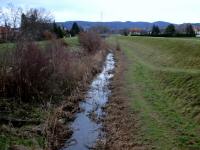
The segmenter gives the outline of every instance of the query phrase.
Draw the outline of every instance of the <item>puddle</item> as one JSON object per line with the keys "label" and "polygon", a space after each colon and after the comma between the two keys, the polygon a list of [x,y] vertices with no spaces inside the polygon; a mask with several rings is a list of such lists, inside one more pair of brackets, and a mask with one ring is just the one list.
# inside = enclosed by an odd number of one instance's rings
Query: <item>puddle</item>
{"label": "puddle", "polygon": [[91,84],[84,101],[80,102],[80,107],[83,111],[79,113],[76,114],[76,119],[72,122],[71,127],[73,131],[73,134],[71,138],[66,142],[65,147],[61,149],[64,150],[88,150],[93,147],[96,143],[96,142],[103,133],[101,130],[102,126],[101,122],[97,121],[94,121],[94,119],[97,120],[102,117],[104,113],[102,109],[105,105],[108,100],[109,95],[111,92],[108,87],[110,82],[110,80],[113,76],[114,64],[115,64],[114,60],[113,55],[112,53],[109,53],[106,58],[102,71],[93,81]]}

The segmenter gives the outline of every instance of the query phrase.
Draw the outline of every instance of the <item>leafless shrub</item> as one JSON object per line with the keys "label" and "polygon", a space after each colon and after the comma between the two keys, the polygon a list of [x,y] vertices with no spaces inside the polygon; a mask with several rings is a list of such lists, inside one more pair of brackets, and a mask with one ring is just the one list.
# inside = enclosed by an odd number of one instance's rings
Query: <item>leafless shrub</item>
{"label": "leafless shrub", "polygon": [[63,83],[65,83],[68,78],[67,78],[69,62],[68,57],[68,53],[64,50],[63,41],[59,41],[55,40],[48,43],[46,50],[42,48],[33,42],[27,42],[22,40],[16,44],[16,48],[10,56],[4,57],[5,61],[1,61],[0,74],[0,81],[1,86],[0,90],[1,92],[1,96],[8,97],[18,98],[24,102],[32,102],[36,100],[43,101],[49,97],[53,95],[62,95],[64,91],[63,89],[70,90],[63,87]]}
{"label": "leafless shrub", "polygon": [[44,97],[48,91],[48,87],[47,82],[48,84],[48,79],[52,71],[52,69],[47,58],[44,53],[36,44],[32,43],[18,43],[14,55],[14,63],[12,69],[13,78],[14,78],[13,86],[11,89],[15,94],[14,96],[18,97],[23,101],[29,101],[30,99],[34,100],[35,99],[40,99],[40,97]]}
{"label": "leafless shrub", "polygon": [[11,77],[12,76],[11,73],[11,68],[13,60],[12,54],[11,54],[8,49],[7,52],[2,53],[0,56],[0,97],[6,97],[7,95],[6,93],[9,91],[5,92],[5,91],[10,82],[12,82]]}
{"label": "leafless shrub", "polygon": [[87,31],[89,32],[83,32],[79,34],[79,41],[82,46],[83,46],[88,53],[94,53],[99,50],[101,49],[101,47],[102,41],[100,36],[96,33],[92,31]]}
{"label": "leafless shrub", "polygon": [[[7,63],[2,64],[0,72],[1,96],[6,97],[12,98],[16,98],[24,102],[40,102],[45,103],[45,99],[49,99],[49,97],[59,97],[64,95],[67,96],[71,94],[78,86],[84,86],[93,75],[97,73],[101,63],[102,59],[102,51],[98,51],[92,55],[85,55],[85,53],[66,50],[67,46],[66,41],[53,39],[44,46],[40,46],[33,42],[26,42],[26,40],[22,40],[16,44],[16,48],[10,56],[6,57]],[[85,83],[81,82],[84,81]]]}

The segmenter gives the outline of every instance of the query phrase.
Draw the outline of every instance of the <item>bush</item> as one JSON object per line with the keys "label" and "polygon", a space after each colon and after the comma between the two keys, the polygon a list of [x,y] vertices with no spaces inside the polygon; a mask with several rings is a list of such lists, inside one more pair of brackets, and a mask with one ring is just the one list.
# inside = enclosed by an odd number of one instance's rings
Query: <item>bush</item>
{"label": "bush", "polygon": [[68,68],[68,54],[64,49],[67,45],[62,42],[64,41],[54,40],[47,44],[46,49],[41,48],[33,42],[29,42],[21,41],[17,43],[16,48],[12,54],[12,55],[3,59],[7,59],[7,63],[1,65],[0,76],[0,81],[1,87],[0,91],[1,97],[14,98],[18,98],[24,102],[31,102],[35,100],[39,100],[42,101],[47,98],[53,95],[60,95],[64,92],[61,89],[63,83],[66,79]]}
{"label": "bush", "polygon": [[85,33],[81,33],[79,39],[82,45],[85,49],[87,53],[80,51],[72,51],[68,50],[68,44],[63,40],[58,40],[54,39],[48,42],[40,43],[29,42],[22,40],[16,44],[16,48],[11,51],[13,52],[4,57],[4,63],[0,63],[0,98],[13,98],[20,101],[28,103],[37,102],[35,103],[41,102],[45,104],[49,99],[59,99],[64,96],[70,96],[75,89],[77,89],[88,81],[98,70],[100,62],[99,60],[103,60],[101,57],[104,51],[100,51],[102,44],[101,38],[94,32],[89,32]]}
{"label": "bush", "polygon": [[52,33],[48,31],[44,31],[43,34],[44,39],[47,40],[51,40],[55,39],[55,35]]}
{"label": "bush", "polygon": [[89,32],[83,32],[79,34],[79,41],[80,43],[83,47],[88,53],[95,53],[95,52],[100,50],[101,49],[102,41],[100,36],[96,33],[92,31],[87,31]]}
{"label": "bush", "polygon": [[[62,40],[53,40],[47,42],[46,46],[32,42],[21,41],[17,43],[16,47],[11,54],[5,57],[5,63],[1,63],[0,70],[0,97],[11,98],[17,99],[27,103],[38,102],[46,103],[46,99],[47,101],[51,96],[54,100],[56,97],[69,96],[72,92],[75,89],[79,86],[81,81],[91,77],[95,71],[94,67],[97,60],[93,60],[93,56],[96,59],[96,54],[101,55],[101,50],[100,54],[96,53],[93,55],[85,55],[85,53],[79,51],[75,51],[77,52],[66,50],[67,46],[66,42]],[[83,33],[80,38],[85,45],[88,41],[87,50],[90,54],[100,49],[101,42],[100,37],[90,33],[88,38],[88,33]],[[92,39],[96,43],[94,46],[90,40]]]}
{"label": "bush", "polygon": [[45,56],[44,51],[41,50],[36,44],[32,43],[18,43],[14,55],[14,61],[11,73],[13,76],[13,82],[11,87],[10,85],[5,89],[11,90],[14,95],[9,95],[12,96],[19,97],[22,101],[26,102],[30,100],[39,99],[40,97],[44,97],[45,93],[48,91],[48,87],[47,83],[48,79],[52,72],[52,68],[49,63],[49,59]]}

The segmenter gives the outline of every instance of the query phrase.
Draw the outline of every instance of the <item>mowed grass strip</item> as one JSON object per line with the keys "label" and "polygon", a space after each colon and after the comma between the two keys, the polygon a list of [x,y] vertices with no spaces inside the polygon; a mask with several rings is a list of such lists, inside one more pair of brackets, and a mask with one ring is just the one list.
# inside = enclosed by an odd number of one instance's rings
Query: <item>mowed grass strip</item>
{"label": "mowed grass strip", "polygon": [[156,67],[170,68],[177,69],[185,69],[192,70],[196,69],[199,70],[200,68],[200,44],[199,40],[184,38],[171,38],[141,37],[130,37],[128,38],[124,37],[120,37],[120,40],[124,40],[122,41],[131,47],[134,47],[134,54],[145,62]]}
{"label": "mowed grass strip", "polygon": [[167,150],[172,149],[192,149],[196,150],[200,149],[200,108],[199,104],[200,100],[200,75],[199,71],[200,67],[200,62],[199,58],[200,54],[200,45],[199,40],[194,39],[174,38],[162,38],[140,37],[113,37],[108,40],[113,43],[117,40],[120,44],[128,60],[126,75],[127,94],[132,102],[132,109],[139,112],[140,119],[142,124],[141,131],[144,141],[147,140],[157,149]]}

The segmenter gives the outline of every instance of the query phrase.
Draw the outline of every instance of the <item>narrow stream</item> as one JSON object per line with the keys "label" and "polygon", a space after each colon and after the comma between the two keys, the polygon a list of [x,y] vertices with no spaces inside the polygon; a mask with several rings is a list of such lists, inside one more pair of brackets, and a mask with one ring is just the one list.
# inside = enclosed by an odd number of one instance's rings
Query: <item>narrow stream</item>
{"label": "narrow stream", "polygon": [[84,111],[80,111],[82,112],[76,114],[76,119],[72,122],[71,127],[73,131],[73,134],[71,138],[67,141],[65,147],[61,149],[64,150],[88,150],[93,147],[101,134],[103,134],[101,130],[102,128],[102,124],[98,121],[98,118],[101,118],[104,113],[102,109],[102,108],[106,103],[108,101],[108,97],[111,92],[108,87],[110,82],[110,80],[113,76],[114,64],[115,64],[114,60],[113,55],[112,53],[109,53],[106,58],[103,68],[102,72],[95,78],[91,84],[84,101],[80,102],[80,108]]}

